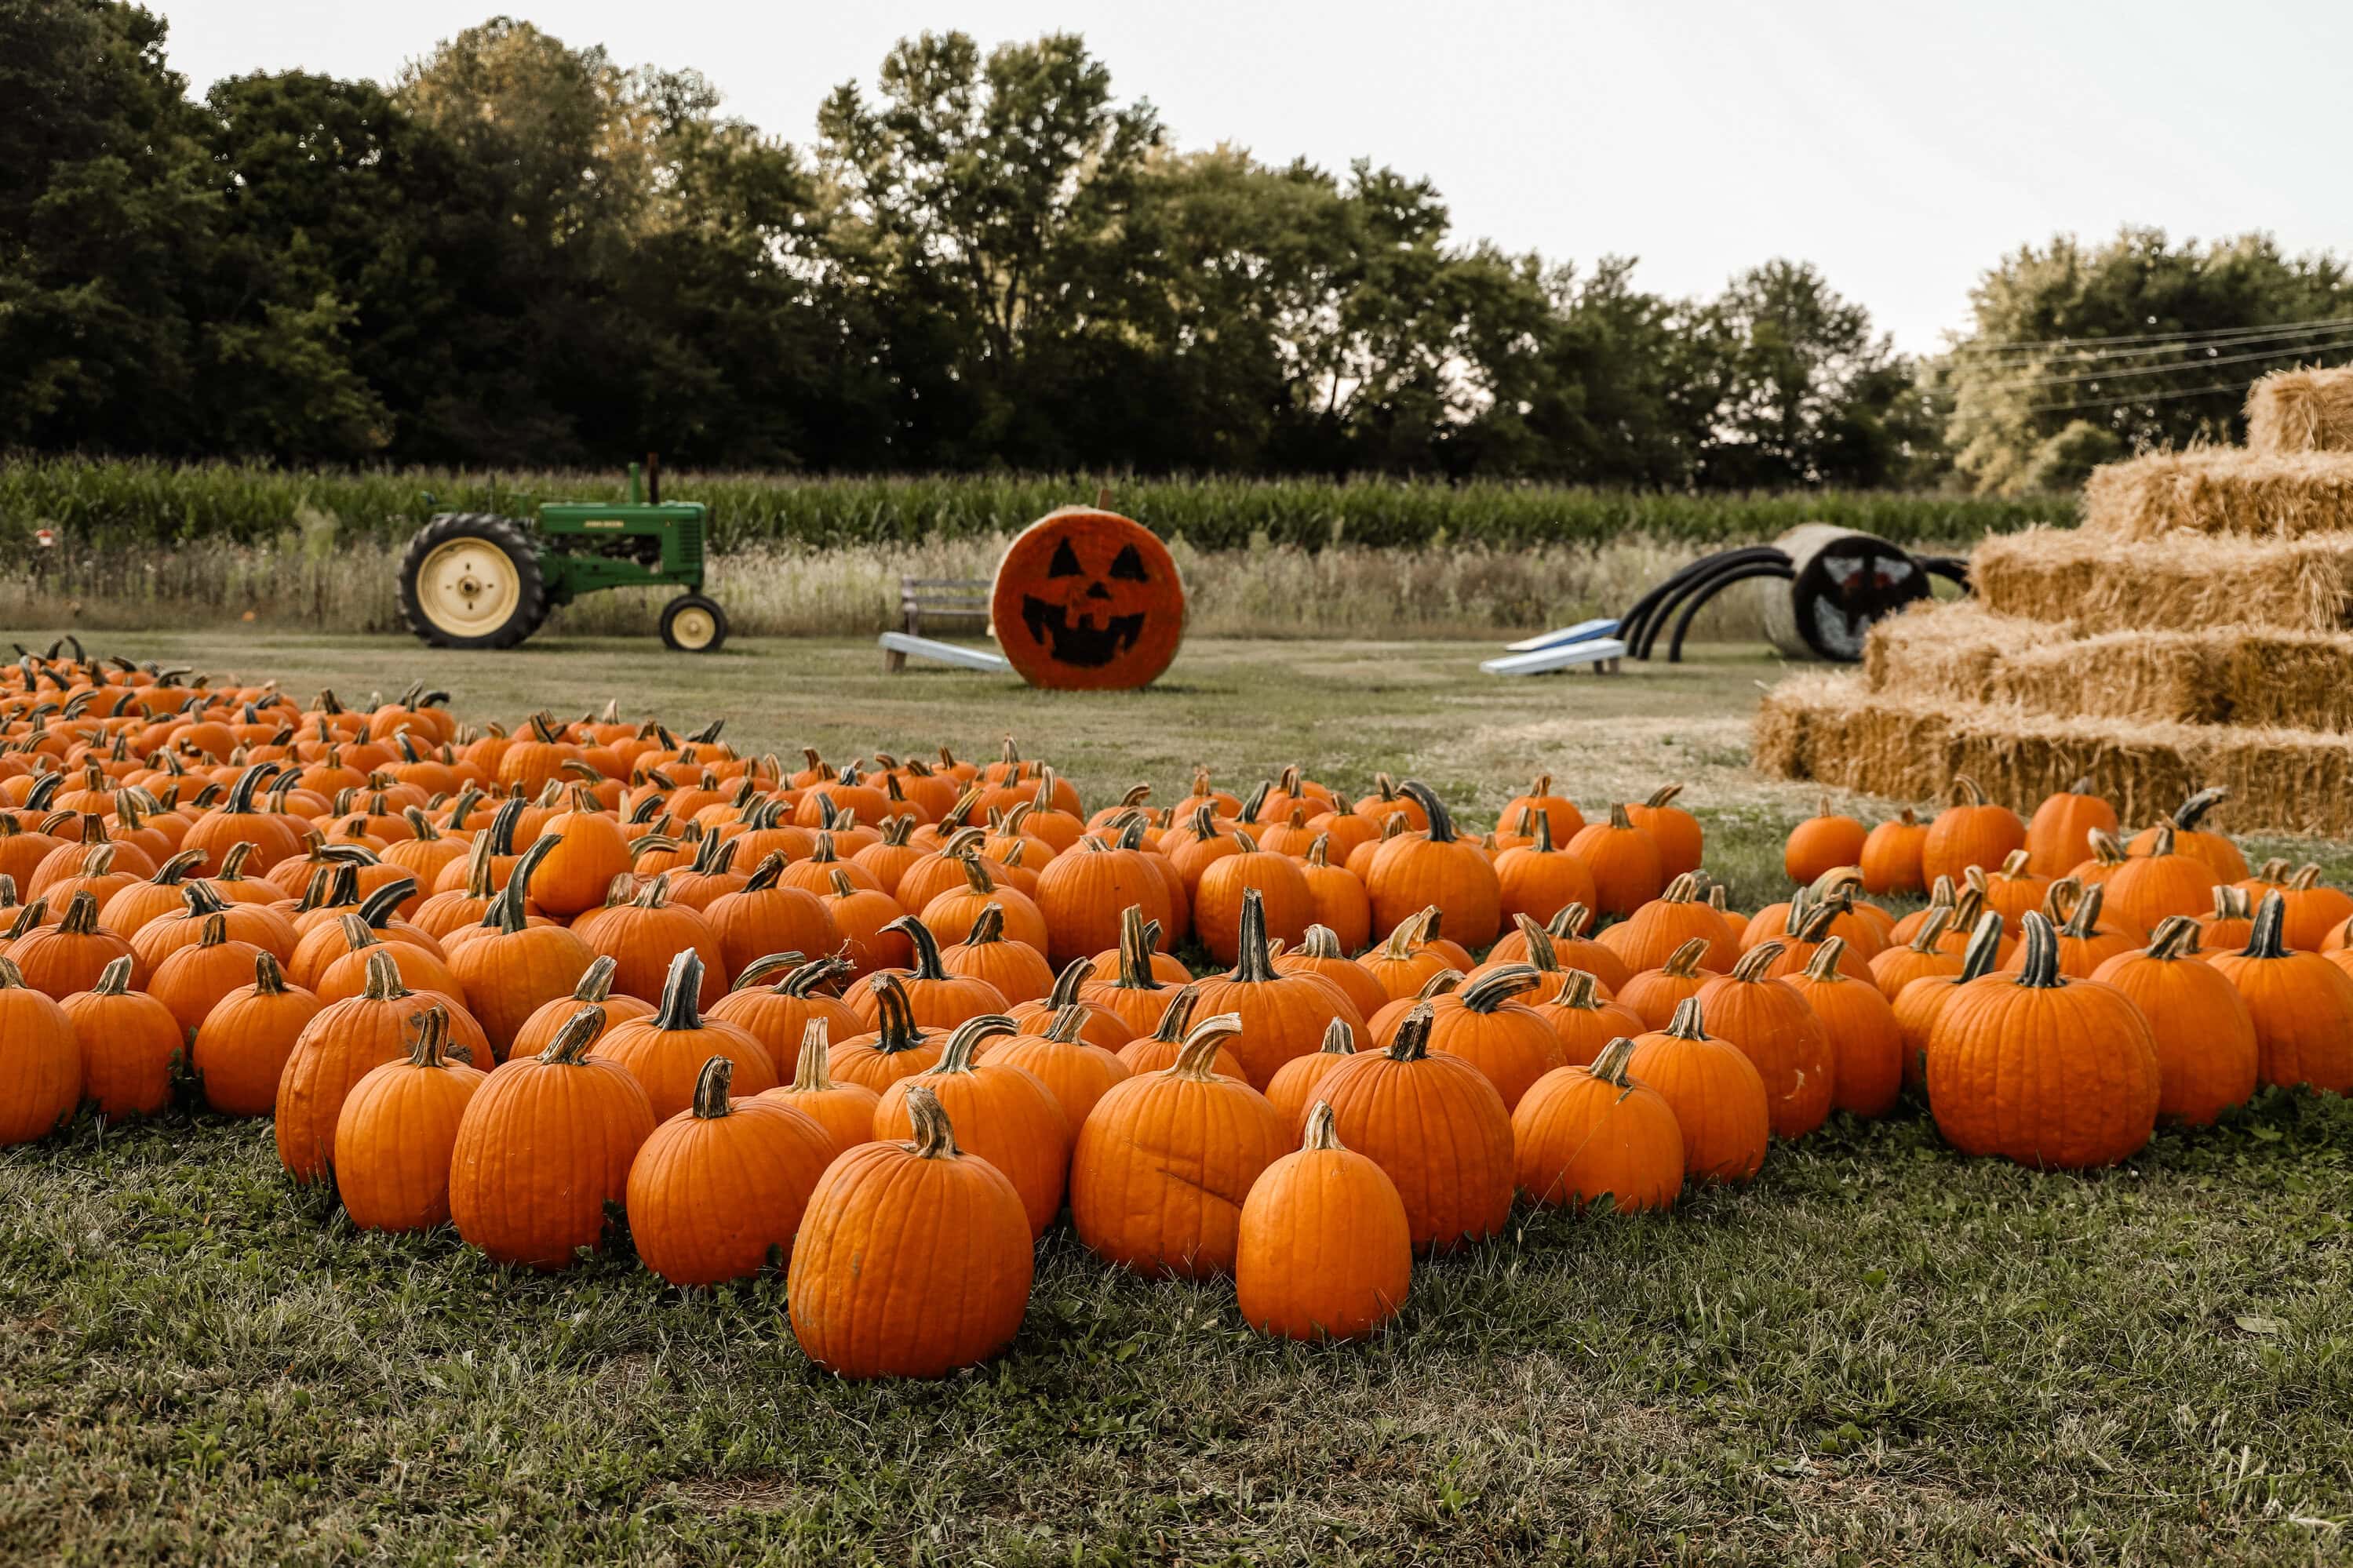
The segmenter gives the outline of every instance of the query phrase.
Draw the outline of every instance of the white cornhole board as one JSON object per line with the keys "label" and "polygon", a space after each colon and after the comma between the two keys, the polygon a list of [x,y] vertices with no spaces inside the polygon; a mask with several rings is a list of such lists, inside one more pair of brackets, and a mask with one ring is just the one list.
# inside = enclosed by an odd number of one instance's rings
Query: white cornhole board
{"label": "white cornhole board", "polygon": [[1562,644],[1483,661],[1479,667],[1483,673],[1500,676],[1532,676],[1588,665],[1613,666],[1628,651],[1623,640],[1605,637]]}
{"label": "white cornhole board", "polygon": [[926,638],[901,632],[883,632],[878,640],[886,656],[896,656],[889,661],[894,669],[906,658],[923,659],[960,668],[997,673],[1010,672],[1010,662],[996,651]]}
{"label": "white cornhole board", "polygon": [[1618,629],[1618,619],[1610,617],[1597,618],[1506,645],[1506,653],[1522,654],[1566,645],[1596,640],[1607,637]]}

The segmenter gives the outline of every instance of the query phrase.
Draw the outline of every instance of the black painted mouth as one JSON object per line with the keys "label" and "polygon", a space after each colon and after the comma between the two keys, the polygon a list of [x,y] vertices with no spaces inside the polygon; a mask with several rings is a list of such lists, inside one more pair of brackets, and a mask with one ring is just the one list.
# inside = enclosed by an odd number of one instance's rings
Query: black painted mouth
{"label": "black painted mouth", "polygon": [[1023,624],[1033,639],[1047,645],[1050,656],[1058,661],[1081,668],[1102,668],[1137,644],[1145,620],[1143,613],[1110,617],[1099,627],[1085,616],[1075,625],[1071,624],[1064,607],[1025,595],[1022,614]]}

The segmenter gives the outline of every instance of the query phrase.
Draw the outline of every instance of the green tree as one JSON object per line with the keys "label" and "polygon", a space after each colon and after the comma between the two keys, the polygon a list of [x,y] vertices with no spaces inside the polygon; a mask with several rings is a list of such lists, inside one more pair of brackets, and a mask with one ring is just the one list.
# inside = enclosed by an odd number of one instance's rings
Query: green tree
{"label": "green tree", "polygon": [[[2105,246],[2087,247],[2069,236],[2018,250],[1983,276],[1973,293],[1973,328],[1935,368],[1954,411],[1950,437],[1961,474],[1979,491],[2015,492],[2076,482],[2090,464],[2143,447],[2239,439],[2246,384],[2262,373],[2353,342],[2353,331],[2253,333],[2262,329],[2353,315],[2353,285],[2342,263],[2328,256],[2289,258],[2268,235],[2174,245],[2160,229],[2127,227]],[[2192,335],[2234,330],[2251,333],[2210,346]]]}

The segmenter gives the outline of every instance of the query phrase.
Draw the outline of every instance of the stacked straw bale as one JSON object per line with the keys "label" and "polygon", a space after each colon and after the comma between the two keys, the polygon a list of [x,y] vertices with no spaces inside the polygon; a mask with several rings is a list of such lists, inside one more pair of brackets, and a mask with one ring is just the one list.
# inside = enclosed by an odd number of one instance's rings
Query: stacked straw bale
{"label": "stacked straw bale", "polygon": [[2308,452],[2353,453],[2353,367],[2275,372],[2254,383],[2246,405],[2249,450],[2261,456]]}
{"label": "stacked straw bale", "polygon": [[1972,600],[1919,605],[1873,628],[1860,674],[1798,676],[1767,693],[1756,721],[1754,757],[1761,771],[1901,799],[1934,799],[1962,772],[2021,811],[2087,774],[2129,823],[2152,821],[2200,786],[2229,788],[2228,827],[2353,837],[2353,369],[2275,374],[2256,384],[2248,409],[2257,450],[2211,449],[2148,456],[2099,468],[2088,482],[2081,530],[2038,529],[1983,542],[1971,556]]}

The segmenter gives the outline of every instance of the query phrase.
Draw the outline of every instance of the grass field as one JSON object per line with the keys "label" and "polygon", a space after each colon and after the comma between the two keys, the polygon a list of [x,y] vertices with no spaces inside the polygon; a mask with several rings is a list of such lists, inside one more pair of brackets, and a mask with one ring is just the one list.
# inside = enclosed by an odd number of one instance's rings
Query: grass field
{"label": "grass field", "polygon": [[[2352,1106],[2273,1094],[2218,1131],[2162,1135],[2127,1168],[2078,1178],[1953,1157],[1916,1114],[1777,1147],[1753,1187],[1696,1194],[1670,1216],[1530,1217],[1498,1243],[1423,1270],[1396,1328],[1366,1347],[1303,1351],[1248,1334],[1227,1287],[1149,1283],[1108,1274],[1063,1232],[1049,1235],[1025,1331],[1003,1361],[939,1384],[847,1385],[815,1373],[793,1345],[779,1279],[707,1293],[665,1289],[621,1253],[551,1279],[499,1271],[446,1233],[399,1240],[358,1236],[326,1205],[283,1184],[266,1126],[185,1116],[0,1152],[0,1556],[21,1562],[711,1561],[947,1563],[2303,1563],[2341,1559],[2353,1514]],[[1686,666],[1510,684],[1475,675],[1481,646],[1192,642],[1163,688],[1132,698],[1057,698],[971,674],[879,675],[871,643],[751,643],[706,661],[659,658],[642,642],[543,641],[510,656],[429,656],[411,642],[161,635],[121,649],[360,697],[428,674],[473,715],[621,703],[693,723],[723,714],[738,746],[990,750],[1004,734],[1065,768],[1092,803],[1141,777],[1174,788],[1196,761],[1240,784],[1293,760],[1351,786],[1379,767],[1419,775],[1482,820],[1540,768],[1588,807],[1682,778],[1710,831],[1710,859],[1749,906],[1778,891],[1778,839],[1810,798],[1745,772],[1746,718],[1770,659],[1718,647]]]}

